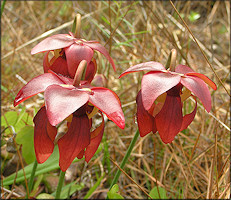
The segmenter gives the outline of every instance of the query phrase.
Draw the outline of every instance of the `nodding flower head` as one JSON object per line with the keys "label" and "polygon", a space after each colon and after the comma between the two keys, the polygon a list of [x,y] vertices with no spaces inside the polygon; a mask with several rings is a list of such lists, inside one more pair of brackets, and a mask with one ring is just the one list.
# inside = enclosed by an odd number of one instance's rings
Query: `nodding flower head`
{"label": "nodding flower head", "polygon": [[137,105],[137,119],[140,135],[144,136],[152,131],[154,133],[158,131],[161,138],[164,143],[171,143],[176,135],[181,131],[187,128],[194,118],[196,113],[197,101],[193,112],[184,116],[182,115],[182,104],[189,96],[193,96],[194,100],[198,97],[208,112],[211,110],[211,96],[206,83],[216,91],[216,85],[209,78],[202,74],[196,72],[184,65],[178,65],[175,69],[175,71],[166,70],[163,65],[157,62],[150,62],[142,63],[129,68],[120,75],[120,78],[129,73],[146,70],[150,71],[143,76],[141,84],[141,89],[138,94],[136,99]]}
{"label": "nodding flower head", "polygon": [[[83,60],[87,60],[87,65],[92,64],[92,60],[94,52],[94,50],[98,51],[104,55],[108,60],[111,64],[115,71],[115,65],[112,59],[104,46],[103,46],[96,41],[87,41],[83,39],[76,38],[72,32],[69,32],[69,34],[60,34],[54,35],[45,39],[38,44],[31,50],[31,54],[36,54],[42,52],[46,52],[43,63],[44,71],[46,73],[50,69],[57,73],[65,75],[74,78],[75,74],[80,62]],[[49,60],[49,53],[52,52],[54,56]]]}
{"label": "nodding flower head", "polygon": [[[38,162],[42,163],[46,161],[53,151],[55,142],[59,143],[58,144],[60,156],[59,162],[61,170],[64,171],[70,166],[75,157],[82,158],[85,154],[85,160],[88,162],[92,157],[96,151],[101,141],[104,129],[104,121],[102,116],[102,122],[100,126],[91,132],[92,122],[92,116],[98,112],[102,115],[102,112],[119,127],[123,129],[125,126],[125,120],[120,101],[118,96],[112,91],[106,88],[92,86],[87,80],[81,81],[80,78],[84,69],[81,61],[80,65],[76,72],[74,79],[59,75],[49,69],[48,72],[34,78],[30,81],[20,90],[15,99],[14,106],[16,106],[30,97],[42,92],[44,92],[45,105],[39,110],[34,119],[35,127],[34,141],[36,157]],[[57,141],[56,142],[57,131],[56,125],[66,120],[68,123],[68,131]],[[87,77],[91,77],[88,73]]]}

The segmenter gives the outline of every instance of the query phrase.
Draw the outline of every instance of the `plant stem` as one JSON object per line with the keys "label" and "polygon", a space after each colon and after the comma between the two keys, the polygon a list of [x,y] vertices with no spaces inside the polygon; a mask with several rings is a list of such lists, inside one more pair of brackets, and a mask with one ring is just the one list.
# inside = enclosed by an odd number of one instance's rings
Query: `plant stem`
{"label": "plant stem", "polygon": [[169,70],[174,72],[175,71],[176,61],[177,52],[176,49],[172,49],[171,52],[171,53],[170,67],[169,68],[171,69]]}
{"label": "plant stem", "polygon": [[76,22],[75,33],[74,34],[76,38],[80,38],[81,23],[81,16],[82,15],[78,14],[76,16]]}
{"label": "plant stem", "polygon": [[[131,142],[127,150],[126,154],[123,159],[120,165],[120,167],[122,170],[125,165],[130,155],[137,140],[139,135],[139,131],[137,128],[137,130],[134,137]],[[118,180],[121,173],[120,169],[118,169],[115,176],[114,177],[114,178],[111,183],[109,190],[111,189],[114,184],[116,184],[116,183]]]}
{"label": "plant stem", "polygon": [[34,177],[37,167],[38,163],[36,159],[34,162],[33,168],[31,174],[31,176],[29,182],[29,195],[32,190],[33,185]]}
{"label": "plant stem", "polygon": [[63,172],[62,170],[60,173],[59,180],[56,192],[55,199],[60,199],[61,189],[62,191],[62,186],[63,184],[66,171]]}

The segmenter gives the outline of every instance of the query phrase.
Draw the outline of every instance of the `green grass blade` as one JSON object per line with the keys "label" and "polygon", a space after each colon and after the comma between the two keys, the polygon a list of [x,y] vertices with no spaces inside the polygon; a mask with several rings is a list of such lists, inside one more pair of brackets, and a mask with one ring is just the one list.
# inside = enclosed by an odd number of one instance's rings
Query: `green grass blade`
{"label": "green grass blade", "polygon": [[93,186],[91,189],[90,187],[90,189],[86,195],[85,195],[83,199],[88,199],[97,188],[100,184],[105,175],[104,173],[97,181]]}

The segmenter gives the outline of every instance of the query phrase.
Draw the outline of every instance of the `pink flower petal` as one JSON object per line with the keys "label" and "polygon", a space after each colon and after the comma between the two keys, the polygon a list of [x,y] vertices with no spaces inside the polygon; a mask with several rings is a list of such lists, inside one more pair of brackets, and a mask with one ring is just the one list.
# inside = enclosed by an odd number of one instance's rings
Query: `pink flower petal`
{"label": "pink flower petal", "polygon": [[44,92],[47,87],[54,84],[64,84],[64,82],[54,75],[50,73],[45,73],[34,78],[25,85],[19,92],[16,97],[14,102],[14,106],[16,106],[27,99],[39,93]]}
{"label": "pink flower petal", "polygon": [[[54,148],[54,144],[52,139],[50,138],[48,133],[47,131],[48,123],[49,123],[47,118],[46,111],[45,107],[42,107],[37,113],[33,120],[35,125],[34,132],[34,142],[35,152],[38,163],[42,163],[46,161],[52,153]],[[52,129],[53,134],[56,135],[57,131],[56,127],[53,127]]]}
{"label": "pink flower petal", "polygon": [[90,133],[89,120],[86,114],[81,116],[77,117],[74,116],[71,123],[70,128],[69,128],[67,133],[60,139],[58,141],[59,152],[60,156],[59,160],[59,164],[62,171],[66,171],[76,156],[79,156],[79,153],[83,150],[89,145],[90,141]]}
{"label": "pink flower petal", "polygon": [[46,89],[44,93],[45,103],[47,111],[47,115],[51,125],[55,126],[56,125],[62,121],[71,114],[81,107],[87,102],[89,98],[89,94],[83,91],[81,91],[74,89],[65,88],[61,86],[57,85],[51,85]]}
{"label": "pink flower petal", "polygon": [[141,84],[141,91],[143,104],[145,109],[148,110],[149,110],[156,99],[159,96],[170,89],[175,86],[179,83],[181,78],[180,76],[176,74],[172,74],[168,72],[149,72],[143,76]]}
{"label": "pink flower petal", "polygon": [[146,70],[153,71],[157,71],[166,70],[162,64],[157,62],[151,61],[149,62],[147,62],[136,65],[133,66],[124,71],[119,77],[120,78],[126,75],[127,74],[134,72],[142,71]]}
{"label": "pink flower petal", "polygon": [[94,94],[92,95],[90,95],[89,102],[91,103],[100,110],[106,114],[108,118],[114,122],[118,126],[123,129],[125,126],[125,120],[123,112],[121,108],[121,105],[118,97],[115,93],[110,90],[106,88],[102,88],[98,87],[100,88],[91,88]]}
{"label": "pink flower petal", "polygon": [[58,35],[54,35],[45,39],[38,44],[31,50],[31,54],[34,54],[47,51],[58,49],[64,48],[69,46],[74,43],[74,38],[71,38],[70,35],[66,34],[56,34]]}
{"label": "pink flower petal", "polygon": [[211,107],[211,96],[208,88],[204,81],[197,77],[191,76],[185,76],[187,77],[182,77],[181,80],[182,85],[183,85],[188,89],[196,96],[198,97],[204,106],[208,113],[210,111]]}
{"label": "pink flower petal", "polygon": [[192,72],[196,72],[187,66],[185,65],[181,65],[181,64],[177,66],[176,67],[175,72],[179,73],[184,74]]}
{"label": "pink flower petal", "polygon": [[75,74],[79,64],[82,60],[86,60],[87,62],[87,64],[89,64],[93,56],[93,51],[90,47],[82,45],[81,45],[74,43],[74,44],[66,48],[65,49],[65,53],[67,61],[68,69],[69,73],[71,78],[74,78]]}
{"label": "pink flower petal", "polygon": [[182,107],[181,103],[180,96],[171,96],[167,95],[164,105],[161,111],[156,115],[155,120],[157,129],[162,140],[165,144],[170,143],[172,142],[174,138],[179,132],[182,125],[183,118],[182,113]]}
{"label": "pink flower petal", "polygon": [[143,137],[149,133],[153,130],[153,125],[155,121],[154,122],[154,117],[148,113],[148,111],[144,109],[142,101],[142,97],[141,92],[140,90],[139,92],[136,99],[137,107],[137,120],[140,136]]}
{"label": "pink flower petal", "polygon": [[93,79],[91,83],[91,85],[95,86],[96,87],[105,87],[107,83],[107,81],[106,77],[102,74],[96,74]]}
{"label": "pink flower petal", "polygon": [[104,131],[104,119],[102,113],[101,114],[102,118],[102,122],[100,126],[95,129],[91,134],[91,138],[90,143],[87,147],[85,153],[85,158],[86,162],[89,162],[90,160],[93,156],[97,150],[100,143],[102,139]]}
{"label": "pink flower petal", "polygon": [[206,76],[202,74],[194,72],[189,73],[191,72],[188,73],[185,75],[190,76],[195,76],[200,78],[201,79],[211,87],[215,90],[217,89],[216,84],[212,81]]}
{"label": "pink flower petal", "polygon": [[[193,120],[195,116],[197,109],[197,100],[196,103],[196,104],[194,109],[191,113],[187,114],[183,117],[182,125],[180,131],[180,132],[187,128],[191,123]],[[194,99],[196,100],[196,98]]]}
{"label": "pink flower petal", "polygon": [[48,72],[54,75],[64,83],[67,85],[72,85],[73,83],[73,79],[72,79],[68,77],[66,77],[60,74],[59,75],[55,72],[50,69],[49,68]]}
{"label": "pink flower petal", "polygon": [[108,52],[105,47],[98,43],[94,43],[84,42],[85,45],[95,50],[100,52],[101,53],[105,56],[112,66],[114,70],[115,72],[116,70],[116,68],[114,63]]}
{"label": "pink flower petal", "polygon": [[50,67],[49,66],[50,70],[51,70],[57,73],[57,74],[61,74],[65,76],[69,76],[68,68],[67,66],[67,62],[64,58],[60,57],[58,57]]}

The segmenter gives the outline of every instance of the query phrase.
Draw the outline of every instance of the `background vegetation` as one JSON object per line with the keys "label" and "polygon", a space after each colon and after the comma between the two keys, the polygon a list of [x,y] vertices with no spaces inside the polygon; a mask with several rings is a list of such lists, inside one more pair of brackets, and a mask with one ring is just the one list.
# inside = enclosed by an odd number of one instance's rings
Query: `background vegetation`
{"label": "background vegetation", "polygon": [[[19,198],[25,196],[27,186],[22,167],[28,179],[34,161],[33,138],[33,116],[43,103],[42,95],[31,98],[16,108],[13,107],[13,101],[16,95],[23,85],[37,75],[43,73],[42,62],[44,54],[30,55],[31,49],[45,37],[60,33],[66,33],[71,30],[72,21],[76,13],[80,13],[82,17],[82,38],[89,40],[97,40],[107,48],[117,67],[116,74],[104,57],[98,57],[98,68],[108,79],[108,87],[116,92],[120,97],[126,119],[126,126],[124,130],[120,130],[113,122],[107,122],[102,143],[96,154],[88,164],[82,160],[74,162],[66,173],[63,197],[76,198],[105,198],[112,178],[118,168],[110,161],[109,157],[119,164],[124,156],[137,128],[135,120],[136,106],[135,101],[136,95],[140,88],[142,73],[135,73],[127,75],[119,80],[118,76],[126,69],[131,66],[142,62],[155,61],[165,64],[171,49],[176,48],[178,52],[177,63],[187,65],[196,71],[204,74],[214,81],[218,87],[217,91],[212,91],[212,111],[208,114],[203,107],[199,105],[195,119],[187,130],[180,133],[171,144],[165,145],[160,139],[159,134],[149,134],[143,138],[139,138],[129,160],[124,169],[127,174],[141,187],[148,193],[152,190],[152,197],[159,198],[159,192],[162,198],[229,198],[230,192],[230,115],[229,111],[230,101],[229,93],[230,89],[230,1],[173,1],[175,6],[199,43],[199,48],[177,14],[169,1],[32,1],[6,1],[1,20],[1,124],[1,170],[2,198]],[[57,157],[54,156],[38,168],[32,197],[44,198],[43,193],[52,194],[57,186],[59,171]],[[122,173],[118,182],[119,194],[125,198],[147,198],[144,192],[137,187],[127,176]],[[222,85],[199,49],[201,48],[223,84]],[[183,111],[189,112],[195,104],[190,99]],[[17,144],[17,149],[14,144],[15,140]]]}

